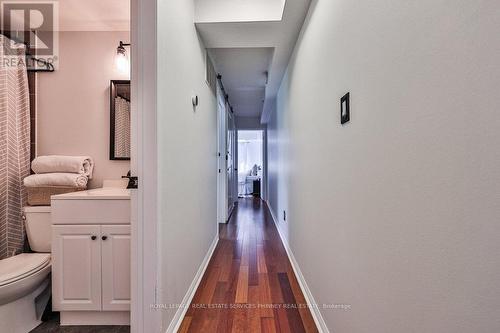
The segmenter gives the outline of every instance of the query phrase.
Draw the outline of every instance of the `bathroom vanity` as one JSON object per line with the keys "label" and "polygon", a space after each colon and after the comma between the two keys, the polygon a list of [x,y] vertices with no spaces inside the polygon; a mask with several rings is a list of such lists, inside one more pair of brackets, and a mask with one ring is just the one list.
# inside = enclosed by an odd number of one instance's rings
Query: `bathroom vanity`
{"label": "bathroom vanity", "polygon": [[54,311],[60,311],[61,325],[128,325],[130,321],[130,193],[128,189],[112,188],[97,189],[52,196],[52,302]]}

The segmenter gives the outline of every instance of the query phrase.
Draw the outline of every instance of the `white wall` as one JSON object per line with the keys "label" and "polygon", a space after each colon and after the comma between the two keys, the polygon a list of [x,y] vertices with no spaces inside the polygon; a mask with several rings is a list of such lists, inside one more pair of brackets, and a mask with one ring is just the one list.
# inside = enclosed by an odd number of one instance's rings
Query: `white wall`
{"label": "white wall", "polygon": [[[314,1],[279,92],[277,111],[269,125],[269,199],[276,216],[282,220],[282,210],[287,208],[287,223],[280,222],[311,291],[319,304],[344,303],[353,306],[349,311],[321,309],[322,314],[332,332],[500,332],[500,228],[498,223],[500,214],[500,102],[498,90],[500,86],[500,2],[485,0],[361,1]],[[351,122],[343,127],[339,121],[340,97],[349,90],[351,94]]]}
{"label": "white wall", "polygon": [[59,32],[59,68],[53,73],[37,73],[37,155],[57,154],[66,155],[89,155],[93,157],[95,162],[94,178],[89,183],[90,188],[101,187],[103,179],[118,179],[127,173],[130,168],[130,161],[109,161],[110,102],[109,95],[110,79],[129,79],[128,75],[121,74],[114,67],[114,56],[120,40],[129,41],[129,32]]}
{"label": "white wall", "polygon": [[[160,302],[164,304],[180,303],[185,295],[211,244],[217,235],[217,195],[216,191],[217,167],[217,123],[216,100],[205,81],[204,47],[197,35],[194,24],[194,0],[158,1],[158,16],[162,18],[158,23],[158,120],[159,226],[160,255],[159,262],[161,275],[160,294]],[[176,309],[162,311],[162,320],[164,329],[168,326]],[[194,110],[190,100],[193,94],[199,95],[199,106]]]}

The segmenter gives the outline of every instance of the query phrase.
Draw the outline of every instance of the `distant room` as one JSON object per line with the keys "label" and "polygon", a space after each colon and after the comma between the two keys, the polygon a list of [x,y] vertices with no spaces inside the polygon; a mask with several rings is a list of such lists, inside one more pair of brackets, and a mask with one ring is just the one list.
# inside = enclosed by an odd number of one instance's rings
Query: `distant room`
{"label": "distant room", "polygon": [[238,133],[238,196],[241,197],[252,196],[261,198],[261,183],[263,171],[263,132],[260,130],[240,130]]}

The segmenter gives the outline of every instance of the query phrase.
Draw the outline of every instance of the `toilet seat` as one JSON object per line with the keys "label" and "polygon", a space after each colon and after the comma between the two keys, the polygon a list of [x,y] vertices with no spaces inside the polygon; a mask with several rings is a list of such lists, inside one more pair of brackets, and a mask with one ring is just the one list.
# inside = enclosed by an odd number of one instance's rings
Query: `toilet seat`
{"label": "toilet seat", "polygon": [[0,287],[13,283],[34,274],[43,269],[50,264],[50,254],[46,253],[24,253],[1,260],[0,261]]}

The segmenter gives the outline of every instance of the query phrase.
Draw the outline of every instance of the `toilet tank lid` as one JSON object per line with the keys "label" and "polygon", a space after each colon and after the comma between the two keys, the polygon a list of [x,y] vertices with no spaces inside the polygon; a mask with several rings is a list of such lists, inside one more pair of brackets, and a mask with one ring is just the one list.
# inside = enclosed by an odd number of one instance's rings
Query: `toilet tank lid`
{"label": "toilet tank lid", "polygon": [[51,211],[51,206],[25,206],[24,208],[24,212],[27,213],[50,213]]}
{"label": "toilet tank lid", "polygon": [[2,286],[16,281],[39,270],[45,266],[50,263],[50,254],[34,253],[24,253],[15,256],[0,260],[0,286]]}

